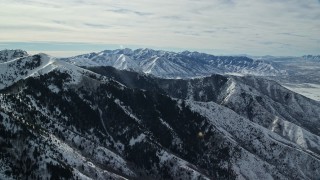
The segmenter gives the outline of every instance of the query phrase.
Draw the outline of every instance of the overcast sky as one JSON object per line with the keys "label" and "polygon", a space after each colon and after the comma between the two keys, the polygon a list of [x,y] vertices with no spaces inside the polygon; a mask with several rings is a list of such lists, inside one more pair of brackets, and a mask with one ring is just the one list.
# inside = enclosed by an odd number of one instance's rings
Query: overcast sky
{"label": "overcast sky", "polygon": [[74,53],[89,51],[96,51],[126,47],[134,48],[145,47],[178,51],[183,50],[194,50],[219,54],[281,55],[293,55],[298,56],[306,54],[320,54],[320,0],[156,0],[53,0],[49,1],[43,0],[0,0],[0,48],[20,48],[31,51],[49,51],[57,55],[68,55]]}

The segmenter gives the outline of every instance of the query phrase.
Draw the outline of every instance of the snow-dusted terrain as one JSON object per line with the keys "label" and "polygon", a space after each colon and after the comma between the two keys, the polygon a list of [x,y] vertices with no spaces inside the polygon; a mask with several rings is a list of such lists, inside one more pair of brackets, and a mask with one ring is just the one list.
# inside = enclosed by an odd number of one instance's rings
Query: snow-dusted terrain
{"label": "snow-dusted terrain", "polygon": [[119,50],[108,51],[108,50],[97,53],[93,53],[81,55],[65,59],[67,61],[78,66],[94,67],[101,66],[111,66],[121,70],[131,70],[141,72],[163,78],[188,78],[205,76],[213,74],[226,74],[230,73],[258,75],[266,75],[273,76],[285,73],[284,71],[280,71],[271,64],[260,60],[253,60],[247,57],[215,56],[202,53],[185,51],[180,53],[148,49],[139,49],[135,50],[127,49],[123,49]]}
{"label": "snow-dusted terrain", "polygon": [[[242,76],[249,75],[262,76],[276,81],[294,91],[307,97],[315,100],[319,100],[319,95],[320,89],[316,87],[320,86],[320,56],[307,55],[302,57],[276,57],[270,56],[254,57],[220,56],[215,56],[207,54],[187,51],[179,53],[175,53],[166,51],[147,49],[139,49],[135,50],[127,49],[121,49],[117,50],[108,50],[97,53],[93,53],[81,55],[64,59],[66,61],[79,66],[90,67],[111,66],[121,70],[127,70],[149,74],[162,78],[167,78],[180,79],[210,76],[212,74],[216,74]],[[311,86],[305,85],[308,83],[314,84]]]}
{"label": "snow-dusted terrain", "polygon": [[6,62],[10,60],[14,60],[14,59],[23,57],[28,56],[28,53],[26,51],[20,50],[13,50],[15,51],[9,50],[1,50],[0,53],[0,63],[2,63]]}
{"label": "snow-dusted terrain", "polygon": [[302,57],[304,58],[302,59],[309,61],[311,61],[320,62],[320,55],[312,56],[314,55],[306,55]]}
{"label": "snow-dusted terrain", "polygon": [[283,86],[291,90],[307,97],[315,100],[320,101],[320,84],[312,84],[310,83],[294,84],[287,83],[282,85],[285,85]]}
{"label": "snow-dusted terrain", "polygon": [[316,56],[306,55],[307,56],[299,57],[263,57],[257,58],[264,61],[273,62],[277,64],[279,69],[286,70],[287,74],[276,76],[266,77],[276,81],[293,91],[294,91],[307,97],[319,101],[320,99],[320,55]]}
{"label": "snow-dusted terrain", "polygon": [[[150,70],[149,74],[164,73],[167,78],[170,73],[186,73],[185,65],[175,65],[187,62],[176,57],[193,57],[198,56],[212,58],[203,54],[185,52],[178,54],[161,51],[156,52],[147,50],[123,50],[120,54],[113,51],[104,51],[101,55],[94,53],[71,59],[57,59],[44,54],[30,55],[13,51],[6,51],[1,57],[5,57],[0,64],[1,71],[0,102],[0,179],[159,179],[317,179],[320,175],[320,103],[295,93],[283,87],[274,81],[252,76],[211,75],[207,77],[188,79],[162,79],[144,74],[145,70]],[[244,60],[237,65],[227,57],[215,65],[219,71],[228,67],[225,61],[230,63],[229,73],[247,72],[251,60]],[[142,64],[136,62],[138,58],[146,57]],[[259,62],[256,68],[263,66]],[[108,67],[106,63],[117,68]],[[224,64],[223,68],[218,66]]]}

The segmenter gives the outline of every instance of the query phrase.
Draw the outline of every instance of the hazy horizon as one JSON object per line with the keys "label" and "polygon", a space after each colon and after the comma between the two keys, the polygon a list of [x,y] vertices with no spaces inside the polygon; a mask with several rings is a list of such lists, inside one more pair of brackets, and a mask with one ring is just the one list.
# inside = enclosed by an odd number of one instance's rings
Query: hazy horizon
{"label": "hazy horizon", "polygon": [[299,56],[281,55],[275,56],[277,55],[267,55],[269,54],[264,55],[260,55],[242,54],[223,54],[213,53],[207,50],[199,50],[179,49],[162,48],[136,47],[117,47],[111,48],[113,47],[107,46],[110,48],[106,48],[101,50],[87,50],[69,51],[71,50],[66,51],[60,50],[61,51],[47,50],[28,50],[21,48],[8,48],[0,49],[0,51],[3,50],[23,50],[27,52],[28,54],[33,55],[41,53],[60,58],[65,58],[80,55],[92,53],[98,53],[102,51],[109,50],[116,50],[125,49],[127,48],[133,50],[142,49],[146,49],[159,50],[178,53],[185,51],[196,52],[209,54],[217,56],[237,56],[256,57],[261,57],[268,56],[280,58],[291,57],[301,57],[305,55],[310,55],[317,56],[320,54],[306,54]]}
{"label": "hazy horizon", "polygon": [[268,56],[280,58],[291,57],[301,57],[307,55],[319,56],[320,54],[314,54],[292,55],[273,55],[269,54],[261,55],[242,54],[222,53],[215,53],[214,51],[206,50],[195,50],[175,48],[170,48],[148,47],[141,47],[137,46],[123,47],[119,47],[116,45],[106,45],[104,49],[99,49],[99,48],[91,50],[86,49],[72,50],[44,50],[46,49],[40,50],[28,50],[28,48],[24,48],[23,46],[19,46],[19,48],[11,47],[13,48],[0,48],[0,52],[2,50],[23,50],[27,52],[28,54],[33,55],[41,53],[44,53],[51,56],[62,58],[75,56],[85,54],[94,53],[98,53],[102,51],[109,50],[114,50],[125,49],[127,48],[133,50],[142,49],[146,49],[159,50],[178,53],[185,51],[204,53],[213,55],[218,56],[236,56],[257,57],[261,57]]}

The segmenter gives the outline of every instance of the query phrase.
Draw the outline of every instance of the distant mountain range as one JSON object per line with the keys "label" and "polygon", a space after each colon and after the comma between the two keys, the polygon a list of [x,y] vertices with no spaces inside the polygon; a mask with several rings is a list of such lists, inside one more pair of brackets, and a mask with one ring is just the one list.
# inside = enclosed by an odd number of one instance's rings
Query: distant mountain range
{"label": "distant mountain range", "polygon": [[311,55],[306,55],[302,57],[304,58],[303,59],[307,60],[318,61],[320,62],[320,55],[315,56]]}
{"label": "distant mountain range", "polygon": [[[53,58],[45,54],[29,55],[23,51],[1,51],[0,77],[0,179],[253,179],[317,179],[320,175],[320,103],[290,91],[277,83],[260,77],[250,76],[242,77],[222,74],[245,72],[249,69],[254,70],[259,67],[274,67],[270,64],[243,57],[218,57],[199,53],[173,53],[143,49],[134,51],[127,50],[105,51],[64,59]],[[195,61],[198,56],[202,65],[208,63],[214,57],[220,74],[212,74],[206,77],[187,79],[166,79],[170,77],[190,77],[188,71],[175,68],[176,64],[185,69],[183,62]],[[144,73],[143,67],[158,58],[162,59],[159,64],[155,62],[149,73]],[[201,68],[206,67],[195,62],[193,66]],[[112,66],[119,65],[117,69],[106,65],[111,62]],[[171,70],[159,71],[167,66]],[[269,73],[276,68],[267,68]],[[247,70],[242,72],[240,66]]]}
{"label": "distant mountain range", "polygon": [[274,76],[285,73],[285,72],[278,69],[269,62],[258,60],[254,60],[247,57],[229,56],[215,56],[203,53],[185,51],[180,53],[148,49],[139,49],[135,50],[127,49],[121,49],[119,50],[108,50],[97,53],[93,53],[81,55],[65,59],[65,61],[78,66],[92,67],[103,66],[111,66],[121,70],[131,70],[139,72],[143,72],[147,74],[151,74],[157,77],[168,78],[187,78],[207,76],[213,74],[230,74],[247,75]]}

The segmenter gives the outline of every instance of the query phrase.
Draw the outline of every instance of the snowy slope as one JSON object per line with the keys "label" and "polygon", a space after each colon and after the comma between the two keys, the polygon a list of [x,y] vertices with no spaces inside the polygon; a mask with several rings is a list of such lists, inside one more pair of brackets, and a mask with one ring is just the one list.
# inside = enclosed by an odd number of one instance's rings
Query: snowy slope
{"label": "snowy slope", "polygon": [[[266,167],[272,171],[275,169],[288,173],[294,173],[298,179],[311,179],[314,177],[318,177],[320,172],[317,167],[315,170],[312,164],[317,163],[318,165],[320,156],[316,153],[312,152],[312,147],[302,147],[298,144],[296,144],[264,128],[258,124],[252,123],[249,119],[243,118],[229,109],[227,109],[212,102],[201,102],[187,101],[191,109],[207,117],[215,126],[219,127],[219,130],[225,134],[225,136],[237,142],[242,149],[242,153],[233,168],[239,171],[240,175],[245,172],[252,176],[249,178],[259,179],[267,179],[272,178],[272,176],[261,172]],[[320,138],[317,136],[304,133],[300,131],[302,138],[313,138],[314,140],[313,146],[319,148]],[[287,166],[278,165],[274,159],[277,159],[287,164]],[[286,172],[288,166],[293,167],[291,172]],[[258,159],[264,159],[267,163],[263,164]],[[301,170],[305,172],[300,175],[296,172]],[[305,164],[297,164],[297,162],[303,162],[309,162]],[[258,152],[253,155],[249,152]],[[299,131],[294,131],[294,134],[299,133]],[[288,174],[283,173],[283,175],[288,176]],[[248,178],[244,174],[244,178]],[[256,164],[253,167],[252,164]]]}
{"label": "snowy slope", "polygon": [[92,53],[73,57],[64,59],[66,61],[79,66],[85,66],[89,67],[96,66],[111,66],[121,70],[131,70],[139,72],[141,71],[145,73],[154,75],[158,77],[167,78],[185,78],[206,76],[212,74],[238,74],[245,75],[249,74],[254,75],[266,75],[273,76],[285,73],[285,72],[279,70],[271,64],[263,61],[250,59],[246,57],[217,56],[201,53],[184,51],[186,52],[177,53],[165,51],[158,51],[150,49],[139,49],[135,50],[127,49],[121,49],[112,51],[107,50],[99,53]]}
{"label": "snowy slope", "polygon": [[[315,179],[320,176],[320,119],[320,104],[290,91],[274,82],[255,77],[242,77],[215,75],[208,77],[185,80],[181,79],[161,79],[129,71],[121,71],[108,67],[81,68],[71,63],[42,54],[15,58],[2,63],[1,75],[4,79],[0,96],[0,178],[7,179],[51,179],[167,179]],[[134,61],[148,62],[145,67],[152,72],[164,73],[166,66],[172,67],[166,73],[186,73],[185,69],[174,69],[176,64],[182,64],[187,61],[174,59],[176,55],[161,51],[157,52],[161,57],[148,58],[155,55],[153,50],[131,51],[133,50],[119,50],[119,56],[108,59],[125,69],[131,65],[124,63],[129,58]],[[98,55],[93,53],[82,57],[86,61]],[[104,51],[110,58],[114,51]],[[94,62],[99,63],[107,60],[97,58]],[[197,53],[191,56],[204,56]]]}
{"label": "snowy slope", "polygon": [[[20,80],[41,75],[47,74],[54,70],[62,72],[67,72],[71,75],[72,79],[72,83],[77,83],[81,80],[82,76],[88,72],[88,70],[83,69],[65,62],[53,57],[49,56],[45,54],[36,54],[38,55],[33,55],[17,58],[9,59],[8,58],[6,62],[0,63],[0,89],[3,89],[12,85]],[[95,74],[92,71],[91,74]]]}
{"label": "snowy slope", "polygon": [[124,54],[111,53],[107,52],[101,52],[97,54],[95,53],[77,56],[67,61],[71,63],[72,64],[74,64],[78,66],[112,66],[118,69],[123,70],[125,69],[130,70],[139,71],[141,70],[137,63],[134,61],[128,56]]}
{"label": "snowy slope", "polygon": [[[319,159],[319,152],[320,140],[319,136],[320,108],[320,104],[317,102],[292,92],[273,81],[255,77],[240,77],[215,75],[210,77],[187,80],[159,79],[124,71],[113,72],[112,68],[89,68],[92,70],[113,78],[122,83],[130,87],[144,89],[168,94],[173,97],[180,99],[186,99],[191,108],[195,111],[205,116],[227,137],[244,149],[241,156],[245,159],[237,159],[242,163],[236,162],[242,166],[234,169],[237,173],[246,172],[256,179],[266,179],[267,175],[261,172],[261,166],[266,167],[260,160],[262,159],[269,163],[268,168],[281,169],[282,173],[291,174],[299,179],[313,179],[313,173],[310,173],[314,167],[308,167],[303,164],[297,164],[297,162],[304,161],[308,161],[308,164],[312,164]],[[294,170],[288,170],[288,166],[292,167],[301,166]],[[303,174],[295,173],[301,169],[305,171]],[[274,159],[278,159],[282,163],[278,164]],[[296,156],[303,159],[291,159]],[[263,175],[263,177],[259,178],[258,174]],[[267,170],[272,172],[276,170]]]}
{"label": "snowy slope", "polygon": [[44,68],[52,63],[51,59],[45,55],[39,54],[39,55],[23,57],[0,63],[0,74],[1,78],[0,85],[0,89],[2,89],[9,86],[18,81],[22,79],[24,79],[39,71],[39,70]]}
{"label": "snowy slope", "polygon": [[[283,136],[293,135],[286,137],[297,144],[298,136],[293,133],[295,132],[307,130],[310,137],[308,141],[313,138],[314,134],[319,136],[320,120],[320,106],[319,102],[307,98],[301,95],[295,93],[283,87],[276,82],[255,77],[239,77],[231,76],[227,77],[215,75],[210,77],[188,80],[159,80],[158,83],[160,87],[173,97],[184,99],[188,99],[205,102],[213,101],[235,111],[240,115],[249,119],[261,125],[266,128],[270,129]],[[308,142],[305,144],[314,144]],[[304,138],[309,136],[303,135]],[[284,131],[291,131],[289,133]]]}
{"label": "snowy slope", "polygon": [[302,57],[274,57],[270,56],[258,57],[253,57],[265,61],[272,63],[276,63],[278,68],[286,71],[288,73],[279,76],[267,77],[266,78],[274,80],[278,82],[283,86],[287,87],[291,90],[303,95],[309,98],[319,101],[320,85],[320,56],[318,55],[312,56],[314,55],[306,55]]}
{"label": "snowy slope", "polygon": [[7,62],[7,61],[22,57],[28,56],[28,53],[26,51],[20,50],[1,50],[0,53],[0,63]]}

